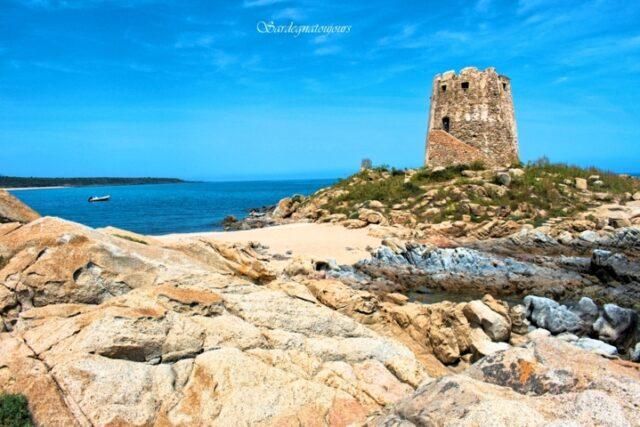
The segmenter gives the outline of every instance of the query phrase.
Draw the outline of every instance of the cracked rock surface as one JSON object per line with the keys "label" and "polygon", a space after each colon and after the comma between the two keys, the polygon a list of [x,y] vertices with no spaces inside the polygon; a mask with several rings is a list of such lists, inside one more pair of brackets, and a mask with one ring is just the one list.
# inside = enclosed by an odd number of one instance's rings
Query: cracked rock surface
{"label": "cracked rock surface", "polygon": [[[526,305],[511,306],[486,294],[480,301],[425,304],[411,301],[403,295],[316,277],[297,267],[296,274],[275,274],[252,245],[232,245],[197,237],[172,243],[111,228],[96,230],[60,219],[48,217],[0,224],[0,393],[24,393],[37,426],[186,426],[275,425],[279,426],[416,425],[637,425],[640,405],[640,365],[615,358],[616,347],[575,333],[596,335],[624,350],[635,342],[636,312],[610,304],[601,309],[592,301],[584,298],[578,308],[564,309],[553,301],[533,297]],[[511,273],[526,282],[553,268],[499,259],[476,250],[429,250],[422,246],[393,251],[379,250],[377,260],[412,268],[418,266],[435,280],[457,277],[462,288],[471,268],[475,282],[506,283]],[[635,267],[630,260],[599,251],[592,262],[602,268],[602,274],[635,277]],[[559,337],[531,325],[548,326]],[[356,280],[361,272],[345,271]],[[576,276],[558,275],[554,281]]]}
{"label": "cracked rock surface", "polygon": [[410,394],[417,385],[429,378],[423,366],[407,347],[310,298],[304,299],[285,292],[296,287],[262,286],[248,279],[247,253],[228,247],[208,247],[206,256],[192,257],[193,247],[182,250],[132,241],[55,218],[43,218],[15,228],[0,237],[3,263],[0,272],[0,313],[8,330],[0,334],[0,381],[2,391],[26,394],[37,423],[45,425],[157,425],[320,424],[343,425],[364,420],[367,414]]}
{"label": "cracked rock surface", "polygon": [[640,405],[640,373],[636,365],[626,362],[608,360],[592,353],[577,350],[572,346],[555,339],[541,337],[534,340],[525,348],[516,347],[487,356],[462,373],[425,382],[410,396],[400,401],[369,419],[367,425],[374,426],[451,425],[462,426],[494,425],[501,426],[593,426],[597,425],[620,426],[638,426],[637,416]]}

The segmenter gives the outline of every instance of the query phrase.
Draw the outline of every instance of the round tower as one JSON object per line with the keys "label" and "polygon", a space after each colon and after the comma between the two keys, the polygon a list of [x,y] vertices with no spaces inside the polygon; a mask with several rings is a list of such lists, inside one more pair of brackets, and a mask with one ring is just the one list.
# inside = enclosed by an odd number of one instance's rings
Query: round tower
{"label": "round tower", "polygon": [[453,71],[449,71],[435,77],[432,90],[425,163],[429,166],[445,166],[481,161],[490,166],[508,166],[518,161],[518,146],[516,125],[509,77],[497,74],[494,68],[487,68],[484,72],[472,67],[466,67],[458,75]]}

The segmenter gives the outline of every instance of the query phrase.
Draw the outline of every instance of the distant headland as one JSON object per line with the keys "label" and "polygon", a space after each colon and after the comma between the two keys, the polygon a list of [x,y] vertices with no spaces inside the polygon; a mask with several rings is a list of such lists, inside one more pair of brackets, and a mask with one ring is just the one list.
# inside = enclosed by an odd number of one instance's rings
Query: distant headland
{"label": "distant headland", "polygon": [[31,177],[22,177],[0,176],[0,188],[10,189],[11,188],[51,187],[63,187],[67,186],[72,187],[86,186],[127,185],[159,184],[180,183],[186,182],[176,178],[157,178],[145,177],[133,178],[111,177],[55,178]]}

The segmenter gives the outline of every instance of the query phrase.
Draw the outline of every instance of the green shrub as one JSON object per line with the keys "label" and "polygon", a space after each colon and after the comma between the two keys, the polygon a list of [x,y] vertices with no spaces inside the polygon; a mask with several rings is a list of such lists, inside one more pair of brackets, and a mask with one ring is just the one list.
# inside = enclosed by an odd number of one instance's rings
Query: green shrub
{"label": "green shrub", "polygon": [[390,166],[385,164],[381,165],[379,165],[372,168],[371,170],[375,171],[376,172],[387,172],[390,170]]}
{"label": "green shrub", "polygon": [[[480,180],[462,176],[463,170],[479,170],[486,166],[479,162],[466,165],[457,165],[444,168],[421,168],[406,182],[408,172],[386,166],[360,172],[337,183],[334,188],[341,191],[338,196],[329,199],[320,206],[332,213],[343,213],[352,218],[356,217],[358,208],[368,201],[379,200],[388,210],[395,204],[403,204],[403,208],[415,214],[419,221],[437,223],[447,219],[458,219],[469,213],[467,208],[461,206],[461,193],[472,203],[495,210],[498,216],[502,215],[499,208],[508,207],[512,213],[512,218],[538,225],[546,222],[546,218],[567,217],[602,203],[595,198],[585,199],[575,188],[575,178],[588,178],[593,175],[598,175],[602,185],[597,186],[593,184],[594,179],[589,181],[589,189],[594,192],[608,193],[612,196],[640,191],[640,180],[592,168],[582,168],[565,164],[553,164],[545,157],[522,166],[524,174],[513,178],[508,187],[501,186],[506,192],[502,192],[483,185],[482,181],[492,182],[488,174],[477,174],[484,177]],[[484,221],[493,216],[484,213],[479,216],[472,215],[472,221]],[[439,213],[425,212],[433,207],[439,207]],[[423,196],[430,191],[430,200],[427,204]],[[541,210],[545,211],[544,218],[538,217]]]}
{"label": "green shrub", "polygon": [[391,170],[391,175],[394,176],[404,176],[406,172],[405,171],[404,169],[398,169],[394,167],[392,167]]}
{"label": "green shrub", "polygon": [[25,396],[17,394],[2,394],[0,397],[0,426],[5,427],[24,427],[33,426],[27,400]]}
{"label": "green shrub", "polygon": [[[542,157],[534,162],[530,162],[526,167],[524,180],[532,183],[537,177],[542,179],[537,182],[544,181],[551,181],[555,183],[560,183],[566,179],[573,180],[576,178],[583,178],[588,179],[590,176],[597,175],[603,183],[602,187],[597,188],[598,191],[609,192],[615,194],[632,193],[638,189],[638,182],[632,178],[624,177],[612,172],[599,169],[595,167],[591,167],[583,168],[578,166],[561,163],[551,163],[548,158]],[[592,191],[592,183],[589,183]]]}
{"label": "green shrub", "polygon": [[413,183],[404,183],[404,176],[403,175],[392,176],[386,179],[368,181],[352,187],[343,187],[348,189],[349,193],[339,197],[334,202],[339,203],[345,201],[352,203],[359,203],[373,200],[377,200],[383,202],[394,203],[403,201],[408,197],[418,194],[421,190]]}
{"label": "green shrub", "polygon": [[479,160],[476,160],[469,165],[468,169],[476,171],[486,170],[486,166],[483,161]]}
{"label": "green shrub", "polygon": [[460,176],[463,170],[469,169],[469,165],[454,165],[441,169],[435,170],[427,168],[422,168],[414,175],[413,180],[415,182],[422,183],[439,182],[448,181]]}

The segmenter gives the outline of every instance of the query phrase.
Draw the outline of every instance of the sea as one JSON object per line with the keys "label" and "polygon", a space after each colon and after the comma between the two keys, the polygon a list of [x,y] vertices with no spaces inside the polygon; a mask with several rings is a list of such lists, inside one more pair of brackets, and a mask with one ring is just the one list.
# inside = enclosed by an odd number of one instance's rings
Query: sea
{"label": "sea", "polygon": [[[221,222],[228,214],[240,218],[246,217],[252,209],[276,204],[282,198],[296,194],[309,195],[321,188],[334,184],[336,179],[314,180],[246,181],[234,182],[190,182],[171,184],[72,187],[44,189],[12,190],[12,193],[43,216],[56,216],[93,227],[112,226],[148,235],[160,235],[174,233],[217,231],[222,229]],[[88,197],[110,195],[111,199],[107,202],[88,203]]]}

